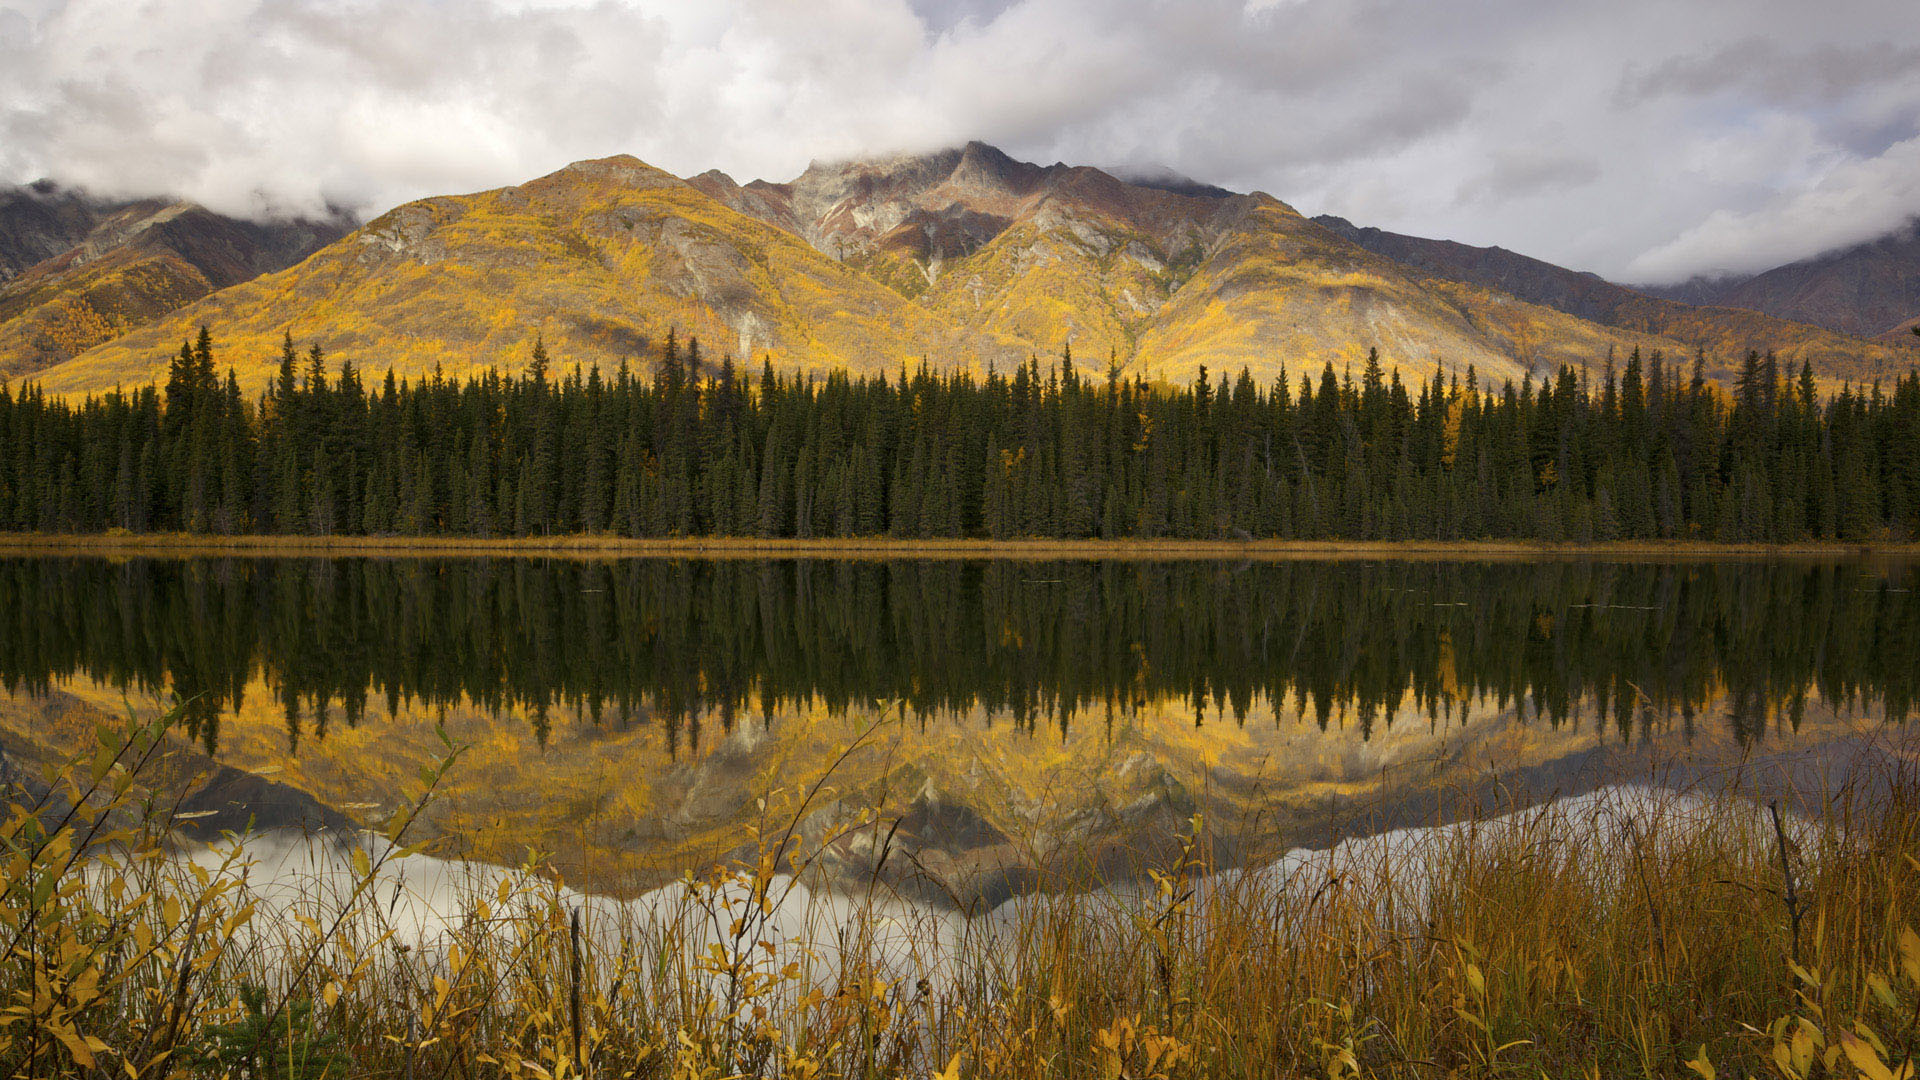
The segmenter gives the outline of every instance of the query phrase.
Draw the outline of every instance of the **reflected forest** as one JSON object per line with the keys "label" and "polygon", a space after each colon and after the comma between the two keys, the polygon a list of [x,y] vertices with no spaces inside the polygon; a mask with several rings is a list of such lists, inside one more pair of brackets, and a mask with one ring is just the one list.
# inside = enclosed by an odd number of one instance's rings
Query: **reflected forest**
{"label": "reflected forest", "polygon": [[1799,721],[1810,698],[1906,717],[1920,679],[1920,610],[1913,566],[1854,563],[1296,562],[1216,563],[904,561],[227,560],[0,559],[0,679],[9,693],[42,694],[78,677],[141,695],[174,693],[187,702],[187,723],[210,750],[251,683],[262,682],[284,707],[290,745],[325,737],[329,724],[369,722],[370,699],[392,716],[419,705],[524,713],[541,736],[559,709],[608,725],[657,725],[671,753],[698,749],[704,728],[773,722],[791,710],[896,708],[921,723],[984,721],[1038,734],[1078,723],[1111,723],[1147,707],[1190,714],[1195,724],[1248,722],[1251,715],[1359,725],[1363,735],[1416,711],[1430,722],[1467,720],[1470,709],[1516,707],[1528,722],[1609,726],[1623,740],[1656,723],[1727,722],[1743,742]]}

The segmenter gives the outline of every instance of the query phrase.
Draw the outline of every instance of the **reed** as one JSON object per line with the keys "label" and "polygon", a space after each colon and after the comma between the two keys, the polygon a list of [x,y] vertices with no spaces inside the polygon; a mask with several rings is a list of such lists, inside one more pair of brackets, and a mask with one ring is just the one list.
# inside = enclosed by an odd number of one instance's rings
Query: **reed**
{"label": "reed", "polygon": [[15,801],[0,832],[0,1071],[9,1076],[454,1077],[1224,1077],[1649,1076],[1912,1077],[1920,1032],[1920,783],[1905,769],[1838,793],[1777,829],[1757,802],[1644,791],[1480,819],[1391,841],[1352,844],[1255,872],[1210,867],[1207,821],[1196,817],[1183,855],[1130,886],[1069,879],[990,914],[970,917],[814,889],[780,822],[766,822],[759,855],[624,905],[574,893],[539,866],[452,871],[429,904],[405,895],[432,864],[407,835],[458,751],[421,775],[416,799],[371,840],[323,839],[305,873],[235,840],[190,853],[172,843],[166,804],[139,782],[165,736],[166,718],[99,735],[97,748],[61,769],[45,799]]}

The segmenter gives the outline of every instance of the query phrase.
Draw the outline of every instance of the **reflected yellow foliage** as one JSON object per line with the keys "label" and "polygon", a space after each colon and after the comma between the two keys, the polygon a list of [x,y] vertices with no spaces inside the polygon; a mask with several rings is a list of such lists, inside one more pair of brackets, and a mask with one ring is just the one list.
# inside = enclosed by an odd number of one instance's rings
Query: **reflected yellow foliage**
{"label": "reflected yellow foliage", "polygon": [[[794,811],[800,794],[825,781],[813,840],[871,810],[890,819],[929,799],[966,808],[1008,839],[991,857],[1027,867],[1156,848],[1193,810],[1202,808],[1247,858],[1428,817],[1498,775],[1506,785],[1564,792],[1663,769],[1715,766],[1750,756],[1712,706],[1688,724],[1669,717],[1627,738],[1589,707],[1558,728],[1517,708],[1465,696],[1452,684],[1437,718],[1410,707],[1371,719],[1338,704],[1321,727],[1308,701],[1253,702],[1244,718],[1210,701],[1160,700],[1130,711],[1086,709],[1061,726],[1042,721],[1030,728],[977,712],[921,718],[888,708],[834,712],[817,706],[723,720],[715,714],[670,736],[658,719],[595,719],[571,710],[538,716],[466,705],[445,709],[373,707],[352,727],[333,709],[323,731],[309,712],[296,745],[272,687],[250,684],[241,709],[221,720],[219,762],[272,777],[371,824],[400,803],[420,770],[442,751],[439,729],[468,750],[423,823],[447,853],[508,867],[536,853],[574,881],[628,894],[737,853],[754,829]],[[99,721],[124,711],[117,690],[77,680],[45,699],[0,698],[0,729],[9,744],[50,762],[85,741]],[[1873,723],[1815,702],[1795,732],[1778,725],[1765,749],[1814,748],[1859,735]],[[207,764],[182,736],[181,777]]]}

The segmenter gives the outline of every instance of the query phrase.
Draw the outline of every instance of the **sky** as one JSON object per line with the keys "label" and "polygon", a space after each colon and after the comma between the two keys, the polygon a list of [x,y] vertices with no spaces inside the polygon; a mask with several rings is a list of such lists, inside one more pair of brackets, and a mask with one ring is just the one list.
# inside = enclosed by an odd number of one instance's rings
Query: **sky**
{"label": "sky", "polygon": [[236,215],[313,214],[338,205],[368,216],[410,199],[519,183],[579,159],[627,152],[683,176],[718,167],[739,178],[791,179],[811,160],[932,149],[981,138],[1029,161],[1171,169],[1236,191],[1263,190],[1301,209],[1404,232],[1503,247],[1633,283],[1758,270],[1885,234],[1920,214],[1920,43],[1912,0],[458,0],[0,0],[0,183],[49,178],[105,194],[184,196]]}

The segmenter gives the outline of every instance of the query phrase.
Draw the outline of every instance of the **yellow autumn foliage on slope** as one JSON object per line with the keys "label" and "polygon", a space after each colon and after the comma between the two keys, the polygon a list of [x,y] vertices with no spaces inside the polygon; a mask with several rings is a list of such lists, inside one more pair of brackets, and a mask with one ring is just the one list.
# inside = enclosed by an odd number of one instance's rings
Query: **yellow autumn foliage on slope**
{"label": "yellow autumn foliage on slope", "polygon": [[816,370],[874,371],[934,347],[942,336],[937,323],[902,297],[819,254],[795,237],[728,210],[672,176],[625,157],[577,164],[521,187],[419,201],[396,209],[293,268],[234,287],[45,373],[40,380],[52,392],[86,392],[162,378],[172,345],[202,324],[210,326],[245,385],[262,386],[277,360],[283,332],[319,345],[335,360],[414,377],[439,369],[450,375],[524,363],[538,335],[558,359],[616,366],[623,360],[647,362],[669,328],[704,340],[709,357],[775,355],[783,365]]}

